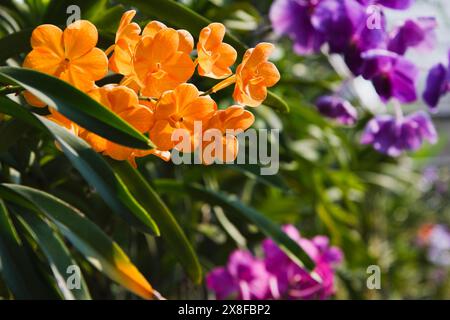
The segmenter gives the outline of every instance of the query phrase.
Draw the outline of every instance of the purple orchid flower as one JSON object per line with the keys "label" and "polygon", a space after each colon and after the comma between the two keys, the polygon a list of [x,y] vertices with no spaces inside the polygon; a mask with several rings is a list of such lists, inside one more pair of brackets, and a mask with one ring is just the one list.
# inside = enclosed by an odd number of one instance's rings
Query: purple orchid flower
{"label": "purple orchid flower", "polygon": [[433,124],[428,114],[422,111],[419,111],[402,118],[397,118],[390,115],[383,115],[377,116],[368,122],[361,138],[361,144],[371,144],[377,151],[387,155],[395,157],[400,155],[405,151],[413,151],[419,149],[425,139],[434,144],[437,142],[437,133]]}
{"label": "purple orchid flower", "polygon": [[265,255],[265,262],[267,270],[273,275],[271,284],[272,294],[276,299],[325,299],[334,294],[334,266],[342,261],[343,257],[341,250],[336,247],[330,247],[328,238],[323,236],[317,236],[311,240],[301,237],[295,226],[288,225],[283,227],[284,232],[300,245],[316,264],[314,271],[321,279],[319,283],[309,272],[295,264],[271,239],[264,240],[262,245]]}
{"label": "purple orchid flower", "polygon": [[[430,107],[431,111],[436,111],[438,105],[441,98],[449,92],[450,88],[450,70],[448,66],[447,67],[440,63],[431,68],[428,74],[426,82],[426,86],[425,90],[423,94],[423,98],[427,105]],[[450,50],[448,56],[450,67]]]}
{"label": "purple orchid flower", "polygon": [[429,238],[429,243],[427,256],[429,261],[439,266],[446,267],[450,267],[450,231],[446,225],[438,224],[434,226]]}
{"label": "purple orchid flower", "polygon": [[359,0],[357,1],[366,6],[371,5],[380,5],[389,8],[393,9],[402,10],[409,8],[414,2],[414,0]]}
{"label": "purple orchid flower", "polygon": [[365,23],[366,16],[364,7],[355,0],[322,0],[317,6],[312,17],[312,25],[318,30],[324,34],[329,45],[331,53],[342,53],[347,48],[352,37],[361,25]]}
{"label": "purple orchid flower", "polygon": [[405,54],[408,48],[413,47],[424,50],[430,50],[434,48],[436,43],[436,38],[435,29],[437,25],[436,19],[431,17],[423,17],[416,19],[407,19],[402,26],[398,27],[392,32],[388,46],[388,50],[403,55]]}
{"label": "purple orchid flower", "polygon": [[[294,226],[288,225],[283,227],[283,231],[303,248],[315,263],[314,276],[305,269],[299,266],[284,253],[273,240],[269,239],[264,240],[262,245],[265,256],[264,260],[257,259],[247,251],[237,250],[232,253],[226,266],[213,269],[207,276],[207,285],[210,290],[214,291],[217,299],[325,299],[334,294],[334,266],[342,261],[343,255],[339,248],[330,246],[328,238],[324,236],[317,236],[310,240],[302,237]],[[316,277],[321,278],[319,282]]]}
{"label": "purple orchid flower", "polygon": [[321,46],[325,42],[325,38],[322,32],[315,29],[311,20],[315,8],[321,0],[276,0],[271,7],[269,15],[271,22],[275,32],[280,35],[288,35],[294,43],[294,51],[298,54],[311,54],[319,51]]}
{"label": "purple orchid flower", "polygon": [[208,275],[206,280],[208,288],[214,291],[218,300],[230,299],[232,298],[240,300],[260,300],[269,298],[269,274],[266,270],[264,263],[252,256],[250,252],[242,250],[236,250],[230,255],[228,263],[226,267],[221,267],[213,269]]}
{"label": "purple orchid flower", "polygon": [[374,26],[369,26],[367,22],[371,13],[366,13],[364,23],[361,23],[353,35],[346,49],[343,53],[345,62],[354,75],[357,76],[361,75],[365,61],[362,56],[364,52],[375,49],[387,49],[388,35],[386,28],[386,19],[383,12],[379,11],[380,17]]}
{"label": "purple orchid flower", "polygon": [[353,105],[348,101],[336,96],[321,96],[316,102],[316,106],[319,112],[323,115],[336,120],[338,122],[345,125],[353,125],[356,121],[358,116],[357,111]]}
{"label": "purple orchid flower", "polygon": [[447,225],[439,224],[424,224],[420,229],[418,233],[418,244],[426,248],[427,250],[427,257],[430,262],[440,267],[450,267],[450,230]]}
{"label": "purple orchid flower", "polygon": [[419,71],[416,65],[405,58],[395,53],[385,50],[375,49],[363,53],[362,57],[365,61],[362,72],[362,76],[367,80],[371,80],[378,94],[383,102],[387,102],[390,98],[395,98],[403,103],[409,103],[413,102],[417,99],[416,88],[416,84]]}

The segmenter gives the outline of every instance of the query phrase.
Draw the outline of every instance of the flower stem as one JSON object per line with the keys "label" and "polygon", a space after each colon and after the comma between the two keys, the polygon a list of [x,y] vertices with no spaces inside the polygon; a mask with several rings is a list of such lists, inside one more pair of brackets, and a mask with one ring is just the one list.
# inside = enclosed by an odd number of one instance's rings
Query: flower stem
{"label": "flower stem", "polygon": [[236,81],[236,75],[233,75],[226,79],[225,79],[217,84],[207,91],[200,95],[203,96],[204,96],[212,94],[217,92],[235,83]]}
{"label": "flower stem", "polygon": [[115,48],[115,44],[111,45],[105,52],[106,56],[108,56]]}
{"label": "flower stem", "polygon": [[398,100],[393,100],[394,109],[397,120],[402,120],[404,116],[403,113],[401,105]]}
{"label": "flower stem", "polygon": [[18,94],[19,93],[24,90],[22,87],[13,85],[5,85],[7,86],[0,87],[0,95],[6,95],[14,93]]}
{"label": "flower stem", "polygon": [[139,100],[142,100],[152,102],[157,102],[158,100],[159,99],[150,98],[152,97],[143,96],[139,96]]}

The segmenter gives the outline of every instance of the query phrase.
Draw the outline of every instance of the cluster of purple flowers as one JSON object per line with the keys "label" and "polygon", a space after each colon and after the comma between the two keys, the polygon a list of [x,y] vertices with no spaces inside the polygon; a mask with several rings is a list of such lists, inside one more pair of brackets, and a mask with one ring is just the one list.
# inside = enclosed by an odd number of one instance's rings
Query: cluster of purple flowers
{"label": "cluster of purple flowers", "polygon": [[352,106],[350,102],[338,96],[335,95],[331,96],[322,96],[316,101],[316,105],[319,112],[324,115],[330,118],[334,119],[340,123],[346,125],[352,125],[356,122],[357,116],[357,112],[356,107]]}
{"label": "cluster of purple flowers", "polygon": [[396,117],[389,115],[380,115],[375,117],[368,122],[361,138],[361,144],[372,144],[375,150],[393,157],[398,156],[405,150],[413,151],[419,149],[423,140],[427,140],[431,143],[436,143],[437,139],[437,134],[428,114],[422,111],[411,114],[405,117]]}
{"label": "cluster of purple flowers", "polygon": [[432,190],[434,195],[435,194],[440,196],[446,200],[449,189],[449,178],[447,174],[441,174],[443,173],[440,168],[434,165],[431,165],[424,168],[422,172],[421,182],[421,186],[422,190],[428,191]]}
{"label": "cluster of purple flowers", "polygon": [[438,266],[446,267],[450,267],[450,231],[448,227],[442,224],[424,224],[419,231],[418,239],[420,245],[427,248],[427,257],[430,262]]}
{"label": "cluster of purple flowers", "polygon": [[[399,10],[408,9],[415,0],[276,0],[271,7],[270,18],[275,32],[280,35],[286,35],[292,39],[294,51],[300,55],[316,53],[326,44],[330,53],[342,55],[350,71],[356,76],[361,76],[372,83],[381,100],[386,103],[392,99],[399,103],[411,103],[418,100],[416,86],[419,73],[418,67],[404,56],[409,49],[426,50],[432,49],[436,43],[435,30],[437,23],[433,17],[425,17],[407,20],[393,30],[387,30],[383,8]],[[437,136],[430,118],[421,111],[404,117],[400,114],[400,119],[389,116],[377,116],[369,122],[361,143],[374,145],[376,150],[395,157],[406,150],[416,150],[425,139],[432,143],[436,142]],[[356,123],[357,111],[350,103],[339,97],[333,95],[319,98],[316,104],[320,113],[342,124],[349,125]],[[440,64],[432,68],[428,76],[427,85],[423,98],[432,111],[436,108],[439,98],[450,90],[450,69]]]}
{"label": "cluster of purple flowers", "polygon": [[217,299],[221,300],[228,299],[251,300],[284,299],[325,299],[334,294],[334,266],[342,261],[343,255],[340,249],[329,245],[329,239],[324,236],[317,236],[310,240],[302,237],[296,228],[291,225],[283,226],[284,232],[300,245],[316,264],[312,274],[292,261],[271,239],[264,240],[262,244],[265,259],[260,259],[252,255],[249,251],[241,250],[234,251],[230,256],[226,266],[213,269],[207,276],[207,287],[215,293]]}

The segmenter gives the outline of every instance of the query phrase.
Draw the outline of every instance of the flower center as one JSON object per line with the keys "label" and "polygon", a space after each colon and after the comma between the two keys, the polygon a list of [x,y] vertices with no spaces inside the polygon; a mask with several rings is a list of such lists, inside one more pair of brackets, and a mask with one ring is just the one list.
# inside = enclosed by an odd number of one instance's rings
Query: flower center
{"label": "flower center", "polygon": [[179,114],[174,114],[169,117],[169,122],[172,127],[179,128],[181,123],[184,121],[183,116]]}
{"label": "flower center", "polygon": [[70,61],[68,58],[66,58],[62,61],[61,60],[60,66],[59,64],[57,71],[56,69],[55,75],[58,77],[69,67]]}
{"label": "flower center", "polygon": [[165,75],[166,77],[167,72],[162,69],[162,66],[160,62],[159,62],[155,64],[155,66],[154,71],[151,73],[152,77],[158,80],[162,79]]}

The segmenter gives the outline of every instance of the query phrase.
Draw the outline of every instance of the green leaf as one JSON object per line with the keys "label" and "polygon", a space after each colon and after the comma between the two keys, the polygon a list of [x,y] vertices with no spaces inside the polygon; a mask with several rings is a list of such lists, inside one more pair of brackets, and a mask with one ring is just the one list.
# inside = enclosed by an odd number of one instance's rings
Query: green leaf
{"label": "green leaf", "polygon": [[202,278],[202,270],[197,257],[192,247],[182,229],[177,222],[173,215],[158,195],[137,170],[134,169],[129,163],[110,160],[110,164],[125,183],[133,195],[146,210],[151,213],[153,217],[156,221],[161,231],[163,239],[167,242],[174,255],[180,262],[188,274],[195,283],[200,283]]}
{"label": "green leaf", "polygon": [[122,180],[118,177],[107,163],[104,158],[97,153],[85,142],[64,128],[49,120],[40,116],[36,116],[47,128],[53,135],[66,155],[75,167],[80,173],[97,191],[111,208],[129,223],[144,232],[159,235],[160,233],[158,227],[155,222],[149,214],[136,200],[131,194]]}
{"label": "green leaf", "polygon": [[151,217],[131,195],[127,188],[107,163],[102,156],[97,153],[83,140],[74,135],[66,129],[43,117],[32,114],[28,110],[9,99],[0,96],[0,111],[27,122],[27,123],[52,135],[56,140],[64,153],[74,166],[84,178],[99,194],[104,200],[109,207],[131,225],[144,232],[159,235],[159,228]]}
{"label": "green leaf", "polygon": [[16,299],[54,299],[55,295],[50,291],[48,286],[43,281],[41,277],[37,272],[36,269],[26,251],[22,242],[17,233],[7,209],[2,199],[0,197],[0,264],[4,280]]}
{"label": "green leaf", "polygon": [[82,127],[103,137],[109,140],[125,146],[142,149],[148,149],[153,146],[150,140],[114,113],[71,85],[59,79],[43,73],[28,69],[8,67],[0,67],[0,78],[8,82],[12,82],[23,87],[50,106],[54,108],[68,118],[78,124]]}
{"label": "green leaf", "polygon": [[56,281],[61,293],[66,300],[89,300],[91,299],[89,291],[82,274],[80,274],[80,288],[69,288],[67,285],[67,281],[66,277],[70,276],[71,274],[67,272],[69,266],[75,266],[79,270],[81,270],[73,259],[68,249],[59,235],[41,218],[35,215],[27,213],[21,213],[21,215],[18,219],[24,228],[39,246],[46,257],[50,264],[50,267],[55,277]]}
{"label": "green leaf", "polygon": [[0,153],[6,152],[9,148],[15,144],[21,138],[23,134],[27,132],[29,127],[27,127],[22,121],[15,119],[11,119],[13,120],[8,121],[1,126],[0,127]]}
{"label": "green leaf", "polygon": [[330,214],[326,207],[322,203],[318,203],[316,206],[316,210],[317,214],[321,220],[328,229],[332,236],[334,241],[336,241],[336,243],[340,244],[342,236],[340,230],[338,226],[333,219]]}
{"label": "green leaf", "polygon": [[[129,4],[138,9],[144,14],[149,16],[153,16],[179,28],[185,29],[192,33],[194,37],[198,37],[202,29],[211,23],[209,20],[183,5],[171,0],[153,0],[149,1],[135,0],[123,0],[120,2]],[[289,112],[289,108],[286,102],[276,95],[270,92],[268,92],[267,100],[263,104],[280,112]],[[248,48],[247,46],[231,33],[227,32],[223,41],[234,47],[238,53],[238,61],[240,61]]]}
{"label": "green leaf", "polygon": [[22,53],[31,51],[30,39],[32,33],[32,29],[25,29],[20,31],[6,36],[0,39],[0,64],[2,64],[9,58],[17,56]]}
{"label": "green leaf", "polygon": [[221,165],[217,165],[213,167],[218,169],[222,168],[229,169],[228,168],[233,169],[242,173],[268,186],[274,187],[279,189],[285,192],[289,192],[290,190],[288,186],[284,180],[280,175],[262,175],[260,171],[262,167],[257,164],[232,164],[225,166]]}
{"label": "green leaf", "polygon": [[32,205],[36,211],[42,212],[56,225],[59,230],[85,257],[95,268],[134,293],[144,298],[152,298],[154,294],[151,286],[139,271],[131,262],[128,257],[118,245],[113,241],[97,226],[89,220],[80,212],[75,208],[55,197],[39,190],[24,186],[11,184],[1,184],[0,191],[4,198],[14,200],[17,196],[21,197]]}
{"label": "green leaf", "polygon": [[108,0],[98,0],[94,1],[90,0],[78,0],[75,2],[72,0],[51,0],[47,8],[43,21],[54,24],[59,25],[65,24],[69,16],[73,11],[65,13],[70,6],[76,4],[80,10],[81,15],[81,19],[89,20],[95,24],[98,17],[105,13],[107,8]]}
{"label": "green leaf", "polygon": [[266,100],[262,103],[265,105],[281,113],[289,113],[290,109],[287,103],[280,97],[272,92],[268,91],[268,94]]}
{"label": "green leaf", "polygon": [[20,105],[8,98],[4,97],[0,97],[0,112],[11,116],[20,120],[36,128],[41,130],[45,130],[45,126],[29,111]]}
{"label": "green leaf", "polygon": [[311,270],[314,268],[314,263],[306,252],[294,241],[288,236],[275,224],[269,219],[253,208],[247,206],[242,203],[236,198],[219,191],[210,190],[196,184],[192,184],[185,186],[176,183],[168,182],[156,182],[157,188],[163,192],[179,192],[182,190],[188,193],[193,197],[210,204],[219,206],[226,210],[239,216],[244,217],[259,228],[264,234],[274,240],[283,251],[294,261],[299,265]]}
{"label": "green leaf", "polygon": [[102,34],[103,33],[108,30],[109,31],[114,32],[116,31],[120,21],[122,15],[124,11],[124,10],[123,6],[119,5],[110,8],[106,10],[93,21],[92,21],[96,26],[97,28],[102,30]]}

